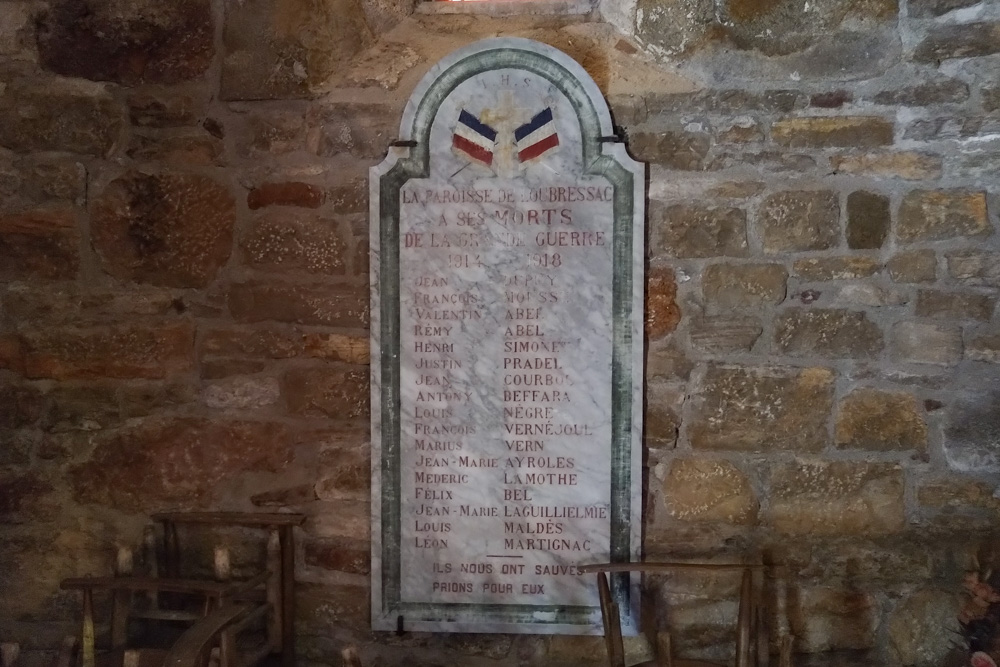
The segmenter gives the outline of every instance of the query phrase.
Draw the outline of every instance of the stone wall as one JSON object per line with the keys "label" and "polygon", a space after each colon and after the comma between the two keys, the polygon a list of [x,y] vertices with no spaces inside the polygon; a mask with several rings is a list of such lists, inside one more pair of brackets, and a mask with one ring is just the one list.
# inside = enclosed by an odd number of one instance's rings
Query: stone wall
{"label": "stone wall", "polygon": [[[711,556],[757,550],[786,566],[770,584],[796,641],[797,665],[938,665],[951,640],[961,571],[987,559],[1000,510],[1000,341],[996,174],[1000,164],[1000,3],[965,0],[606,0],[599,14],[513,16],[422,13],[397,0],[0,0],[0,638],[23,643],[27,664],[44,664],[79,612],[79,600],[57,590],[63,576],[109,572],[116,545],[137,542],[149,512],[166,509],[289,509],[306,513],[298,565],[301,664],[339,664],[339,648],[353,641],[372,665],[598,665],[597,639],[487,636],[372,635],[368,628],[367,167],[382,160],[414,83],[439,57],[481,36],[519,35],[550,43],[581,61],[606,93],[634,156],[649,163],[645,550],[648,557]],[[736,582],[712,576],[652,582],[653,619],[674,628],[680,652],[724,656],[732,633]]]}

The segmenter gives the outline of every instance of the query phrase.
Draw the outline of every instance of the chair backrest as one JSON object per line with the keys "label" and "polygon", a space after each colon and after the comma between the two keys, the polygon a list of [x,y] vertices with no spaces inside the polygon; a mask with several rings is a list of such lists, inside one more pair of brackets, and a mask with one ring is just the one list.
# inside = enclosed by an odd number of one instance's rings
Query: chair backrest
{"label": "chair backrest", "polygon": [[[596,572],[604,628],[605,644],[607,649],[610,667],[625,667],[624,649],[620,623],[620,610],[612,595],[607,575],[611,573],[636,572],[647,574],[665,573],[680,570],[705,570],[734,571],[742,573],[737,624],[736,656],[735,667],[766,667],[768,660],[768,638],[762,612],[763,565],[752,563],[639,562],[635,563],[607,563],[578,566],[581,573]],[[658,643],[658,663],[665,667],[671,666],[670,642],[668,637]]]}

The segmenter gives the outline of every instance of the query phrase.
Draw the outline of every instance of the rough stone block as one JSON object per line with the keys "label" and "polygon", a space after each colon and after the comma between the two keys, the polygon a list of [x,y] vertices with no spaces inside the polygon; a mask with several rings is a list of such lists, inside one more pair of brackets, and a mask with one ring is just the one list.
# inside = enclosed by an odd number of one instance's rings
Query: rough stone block
{"label": "rough stone block", "polygon": [[889,643],[899,664],[921,667],[934,667],[946,661],[955,636],[961,632],[958,623],[960,604],[959,597],[956,593],[938,589],[925,589],[916,592],[904,600],[893,610],[888,622]]}
{"label": "rough stone block", "polygon": [[866,148],[893,144],[894,127],[892,121],[877,116],[832,116],[828,117],[809,117],[785,119],[774,123],[771,130],[773,140],[782,145],[792,147],[812,147],[816,148],[839,147]]}
{"label": "rough stone block", "polygon": [[637,37],[670,55],[675,55],[696,49],[707,39],[710,26],[714,23],[715,5],[709,0],[684,0],[680,2],[665,2],[661,0],[638,0],[636,22]]}
{"label": "rough stone block", "polygon": [[673,462],[663,486],[664,502],[669,516],[680,521],[697,522],[717,521],[732,524],[755,524],[759,504],[750,481],[745,474],[728,461],[709,459],[680,459]]}
{"label": "rough stone block", "polygon": [[996,417],[1000,410],[1000,392],[995,389],[962,397],[948,406],[947,421],[944,432],[944,452],[950,468],[959,472],[977,474],[995,474],[1000,472],[1000,422]]}
{"label": "rough stone block", "polygon": [[647,352],[646,373],[648,379],[687,380],[694,365],[685,352],[671,336],[659,340],[650,341]]}
{"label": "rough stone block", "polygon": [[57,433],[75,431],[98,431],[116,424],[121,418],[119,397],[115,386],[101,383],[89,383],[85,386],[77,387],[58,387],[49,394],[50,404],[41,422],[42,428],[51,433]]}
{"label": "rough stone block", "polygon": [[204,506],[218,489],[219,481],[252,472],[278,472],[290,463],[295,440],[284,425],[257,421],[225,421],[185,417],[170,419],[150,419],[99,439],[90,460],[72,469],[68,476],[77,501],[114,506],[123,511],[147,512],[182,503],[186,506]]}
{"label": "rough stone block", "polygon": [[58,380],[101,377],[116,378],[162,378],[192,369],[193,363],[194,330],[188,322],[176,322],[159,326],[139,325],[120,325],[88,329],[66,328],[27,332],[21,335],[21,352],[25,376],[31,378],[48,378]]}
{"label": "rough stone block", "polygon": [[856,283],[841,286],[837,291],[832,303],[836,306],[853,308],[859,306],[880,307],[904,305],[910,301],[907,293],[895,288],[888,288],[869,283]]}
{"label": "rough stone block", "polygon": [[926,106],[945,103],[961,103],[968,99],[969,95],[968,85],[958,79],[940,79],[898,89],[883,91],[875,95],[874,100],[876,104],[895,106]]}
{"label": "rough stone block", "polygon": [[367,366],[359,368],[316,367],[312,368],[297,368],[286,373],[282,380],[282,393],[291,414],[310,416],[322,416],[340,419],[350,419],[367,418],[369,409],[369,379]]}
{"label": "rough stone block", "polygon": [[358,158],[381,159],[386,155],[390,143],[395,139],[398,132],[399,110],[387,105],[343,103],[320,107],[310,111],[307,122],[311,129],[307,147],[321,157],[331,157],[339,155],[351,155]]}
{"label": "rough stone block", "polygon": [[861,449],[881,451],[904,450],[925,451],[927,443],[927,426],[918,408],[916,399],[911,394],[862,388],[854,391],[841,401],[836,424],[835,444],[842,449]]}
{"label": "rough stone block", "polygon": [[831,191],[789,191],[770,195],[761,204],[757,222],[763,242],[765,252],[770,253],[829,249],[838,245],[840,234],[840,207],[837,195]]}
{"label": "rough stone block", "polygon": [[760,151],[737,151],[718,151],[713,153],[706,166],[707,170],[715,171],[750,166],[767,171],[790,171],[805,173],[815,168],[817,163],[814,157],[807,155],[770,150]]}
{"label": "rough stone block", "polygon": [[274,182],[262,184],[250,190],[247,196],[247,205],[252,210],[275,205],[292,206],[307,208],[317,208],[323,205],[326,197],[321,187],[301,182]]}
{"label": "rough stone block", "polygon": [[909,5],[909,16],[912,18],[930,18],[943,15],[952,11],[977,4],[979,0],[910,0]]}
{"label": "rough stone block", "polygon": [[367,286],[363,289],[346,285],[305,285],[268,282],[236,282],[230,287],[228,298],[230,311],[236,320],[242,322],[257,322],[269,320],[301,324],[322,325],[363,328],[367,325],[369,304]]}
{"label": "rough stone block", "polygon": [[957,326],[940,325],[909,322],[899,322],[893,326],[891,334],[891,352],[894,360],[904,362],[941,365],[952,365],[960,362],[963,352],[963,345],[961,328]]}
{"label": "rough stone block", "polygon": [[301,98],[310,96],[312,88],[324,82],[372,42],[373,36],[364,15],[362,3],[357,0],[322,0],[316,3],[305,0],[227,0],[223,35],[224,57],[222,66],[221,97],[226,100],[256,100]]}
{"label": "rough stone block", "polygon": [[781,303],[785,298],[788,273],[781,264],[714,264],[705,268],[702,275],[702,289],[705,303],[722,308],[742,308]]}
{"label": "rough stone block", "polygon": [[917,498],[920,505],[937,510],[945,510],[963,512],[980,510],[995,513],[1000,513],[1000,499],[994,495],[994,486],[985,482],[958,477],[944,477],[922,482],[917,491]]}
{"label": "rough stone block", "polygon": [[182,380],[178,381],[136,383],[132,382],[120,387],[122,414],[125,419],[149,416],[162,411],[174,411],[179,407],[189,404],[193,404],[197,398],[197,393],[192,382]]}
{"label": "rough stone block", "polygon": [[243,135],[239,136],[237,150],[241,155],[249,157],[260,155],[281,155],[305,149],[306,135],[305,117],[301,111],[271,110],[256,112],[247,118],[246,129]]}
{"label": "rough stone block", "polygon": [[913,283],[932,282],[936,279],[937,265],[937,259],[934,251],[929,249],[896,253],[887,263],[887,268],[893,280],[900,283]]}
{"label": "rough stone block", "polygon": [[142,134],[134,134],[126,150],[126,155],[138,162],[152,162],[175,166],[223,166],[225,162],[224,157],[225,150],[222,141],[200,130],[196,130],[185,134],[180,134],[151,136]]}
{"label": "rough stone block", "polygon": [[645,332],[648,340],[659,339],[675,330],[681,318],[681,311],[676,301],[677,291],[676,277],[673,270],[668,268],[653,268],[647,274]]}
{"label": "rough stone block", "polygon": [[981,22],[968,24],[946,24],[935,26],[929,30],[925,38],[916,47],[913,54],[913,59],[918,62],[936,62],[947,59],[977,57],[1000,52],[1000,23]]}
{"label": "rough stone block", "polygon": [[829,651],[870,649],[874,647],[881,617],[878,601],[872,593],[861,590],[849,590],[844,588],[809,586],[798,591],[799,599],[798,608],[790,611],[789,616],[790,631],[796,639],[796,650],[808,653],[821,653]]}
{"label": "rough stone block", "polygon": [[775,345],[782,353],[794,356],[810,356],[814,355],[831,358],[848,358],[863,359],[876,357],[883,348],[883,335],[877,324],[869,320],[866,313],[841,309],[818,309],[794,308],[784,311],[777,319],[775,325]]}
{"label": "rough stone block", "polygon": [[904,478],[902,469],[895,464],[839,461],[833,462],[795,461],[777,465],[772,472],[771,505],[769,519],[774,528],[783,533],[817,536],[824,535],[880,535],[899,532],[905,527],[904,494]]}
{"label": "rough stone block", "polygon": [[693,171],[704,170],[705,160],[711,144],[710,135],[704,132],[691,132],[683,130],[657,130],[655,131],[637,131],[629,133],[629,147],[632,153],[638,160],[660,165],[670,169]]}
{"label": "rough stone block", "polygon": [[796,260],[793,266],[794,273],[804,280],[813,281],[846,280],[870,277],[877,273],[880,267],[878,260],[872,257],[855,256],[849,257],[816,258]]}
{"label": "rough stone block", "polygon": [[828,441],[827,424],[833,405],[834,374],[826,368],[795,369],[776,367],[752,368],[713,366],[708,368],[695,404],[690,427],[690,440],[693,448],[758,452],[783,451],[815,452],[823,449]]}
{"label": "rough stone block", "polygon": [[125,109],[101,85],[62,81],[42,83],[36,80],[29,82],[15,82],[0,92],[0,145],[17,152],[56,151],[98,156],[107,156],[119,141],[125,125]]}
{"label": "rough stone block", "polygon": [[908,151],[868,153],[856,155],[836,155],[830,158],[831,166],[836,172],[845,174],[870,176],[882,178],[896,178],[906,180],[922,180],[939,178],[942,172],[942,157],[930,154]]}
{"label": "rough stone block", "polygon": [[993,233],[988,219],[985,193],[980,191],[954,190],[941,190],[937,191],[915,190],[905,196],[900,208],[896,235],[901,242],[909,242],[938,240],[966,236],[984,236]]}
{"label": "rough stone block", "polygon": [[67,280],[75,278],[80,266],[79,248],[80,236],[76,226],[76,217],[73,208],[63,207],[48,209],[41,209],[14,214],[0,215],[0,280]]}
{"label": "rough stone block", "polygon": [[296,328],[268,328],[258,325],[248,330],[240,327],[217,327],[203,331],[200,337],[200,354],[233,357],[261,357],[271,359],[283,359],[301,356],[304,351],[304,334]]}
{"label": "rough stone block", "polygon": [[947,252],[945,256],[947,261],[948,275],[966,285],[975,286],[1000,287],[1000,253],[977,250]]}
{"label": "rough stone block", "polygon": [[281,395],[278,381],[274,378],[263,377],[259,378],[235,377],[207,384],[202,391],[201,400],[209,408],[225,410],[233,409],[240,410],[256,410],[277,404]]}
{"label": "rough stone block", "polygon": [[159,128],[191,126],[196,123],[201,111],[200,106],[191,95],[180,93],[170,93],[163,91],[144,90],[128,95],[127,102],[130,121],[134,126]]}
{"label": "rough stone block", "polygon": [[339,214],[368,213],[368,198],[369,192],[367,180],[360,179],[352,182],[347,185],[335,186],[327,191],[325,199],[332,206],[334,211]]}
{"label": "rough stone block", "polygon": [[965,352],[966,359],[993,363],[1000,363],[1000,334],[988,334],[973,338],[966,347]]}
{"label": "rough stone block", "polygon": [[973,320],[990,321],[996,305],[996,298],[986,294],[923,289],[918,291],[915,313],[918,317],[923,317],[954,320]]}
{"label": "rough stone block", "polygon": [[758,120],[752,117],[743,116],[732,120],[728,122],[717,130],[715,134],[717,143],[734,143],[739,144],[757,142],[764,140],[764,134],[762,129]]}
{"label": "rough stone block", "polygon": [[43,414],[45,408],[46,400],[41,390],[31,385],[25,384],[16,384],[6,381],[0,384],[0,424],[3,428],[16,429],[31,425],[37,421]]}
{"label": "rough stone block", "polygon": [[92,237],[103,269],[117,278],[172,287],[206,287],[228,259],[231,252],[235,219],[235,201],[227,189],[208,177],[191,174],[149,174],[133,171],[111,182],[92,204]]}
{"label": "rough stone block", "polygon": [[[7,201],[12,210],[20,210],[36,204],[51,204],[55,202],[79,205],[85,204],[87,193],[87,169],[80,161],[42,154],[35,154],[23,158],[14,163],[17,170],[17,185],[10,192],[11,197]],[[24,202],[26,206],[21,207],[20,202]],[[0,188],[0,194],[6,194]]]}
{"label": "rough stone block", "polygon": [[368,543],[342,538],[327,538],[307,541],[304,548],[304,561],[306,565],[322,568],[322,569],[361,575],[368,575],[370,571],[370,549]]}
{"label": "rough stone block", "polygon": [[852,249],[880,249],[888,236],[891,220],[889,198],[881,194],[864,191],[854,191],[847,198],[847,237],[848,247]]}
{"label": "rough stone block", "polygon": [[758,318],[750,316],[737,316],[724,315],[720,316],[697,317],[692,320],[689,327],[689,338],[693,347],[704,352],[715,353],[750,351],[763,331],[762,323]]}
{"label": "rough stone block", "polygon": [[665,206],[655,201],[651,206],[650,221],[656,243],[656,249],[669,255],[684,258],[701,258],[727,256],[742,257],[748,254],[746,222],[746,212],[739,208],[692,205],[677,205]]}
{"label": "rough stone block", "polygon": [[41,62],[46,69],[65,76],[132,85],[142,82],[169,84],[198,78],[207,70],[214,56],[214,32],[211,3],[207,0],[175,0],[169,3],[133,2],[126,0],[56,0],[39,22],[38,45]]}
{"label": "rough stone block", "polygon": [[351,364],[366,365],[370,363],[370,342],[367,336],[315,333],[309,333],[304,336],[305,354],[310,357],[342,362]]}
{"label": "rough stone block", "polygon": [[340,232],[338,222],[329,218],[311,218],[305,215],[286,215],[266,215],[254,221],[241,242],[244,262],[254,269],[273,272],[300,272],[333,275],[341,275],[345,273],[347,246]]}

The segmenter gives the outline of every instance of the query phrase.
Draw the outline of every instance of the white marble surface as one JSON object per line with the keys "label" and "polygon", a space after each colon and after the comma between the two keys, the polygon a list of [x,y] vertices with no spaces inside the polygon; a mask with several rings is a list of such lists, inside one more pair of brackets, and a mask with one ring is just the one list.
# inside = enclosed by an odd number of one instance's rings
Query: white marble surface
{"label": "white marble surface", "polygon": [[[642,248],[642,167],[629,159],[620,145],[602,144],[602,150],[635,174],[633,230],[628,238],[631,316],[615,340],[612,295],[615,272],[613,205],[615,185],[584,164],[580,121],[572,99],[545,75],[510,66],[480,72],[458,83],[442,100],[429,129],[429,174],[403,184],[399,209],[398,302],[384,303],[381,264],[380,179],[410,152],[397,148],[372,174],[373,626],[393,630],[400,614],[406,628],[427,630],[590,633],[600,631],[595,579],[576,575],[575,565],[609,560],[612,482],[612,347],[631,335],[624,363],[632,369],[629,404],[620,407],[631,417],[628,496],[630,551],[637,558],[640,527]],[[525,40],[507,39],[478,44],[445,58],[417,88],[403,117],[401,138],[420,137],[418,104],[448,67],[499,45],[550,58],[581,80],[588,99],[597,111],[600,131],[610,135],[610,118],[595,85],[575,62],[556,50]],[[548,107],[560,144],[534,160],[519,161],[513,132]],[[474,160],[451,142],[462,109],[496,132],[490,166]],[[393,521],[382,477],[384,459],[399,446],[399,554],[383,552],[383,521]],[[385,431],[383,422],[383,344],[399,365],[399,433]],[[399,309],[399,342],[379,340],[384,307]],[[386,558],[398,559],[398,600],[384,600],[383,573],[392,569]],[[551,622],[562,605],[588,608],[571,622]]]}

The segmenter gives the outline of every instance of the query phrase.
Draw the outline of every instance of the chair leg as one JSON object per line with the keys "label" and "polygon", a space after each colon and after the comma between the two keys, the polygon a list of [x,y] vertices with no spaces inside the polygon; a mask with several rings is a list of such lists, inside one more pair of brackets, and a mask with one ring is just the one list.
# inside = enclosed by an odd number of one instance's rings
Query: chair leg
{"label": "chair leg", "polygon": [[794,638],[790,635],[785,635],[781,637],[779,659],[779,667],[792,667],[792,651]]}
{"label": "chair leg", "polygon": [[617,605],[612,598],[607,577],[604,572],[598,572],[598,585],[606,645],[610,667],[625,667],[623,643],[621,633],[620,618]]}
{"label": "chair leg", "polygon": [[750,661],[751,647],[751,624],[754,611],[752,601],[752,570],[748,568],[743,571],[740,595],[738,623],[737,630],[736,667],[751,667]]}
{"label": "chair leg", "polygon": [[83,592],[83,620],[81,644],[82,667],[95,667],[96,663],[95,648],[95,633],[94,622],[93,593],[90,588],[86,588]]}
{"label": "chair leg", "polygon": [[656,636],[657,642],[657,664],[661,667],[673,667],[672,652],[671,638],[668,631],[659,631]]}

